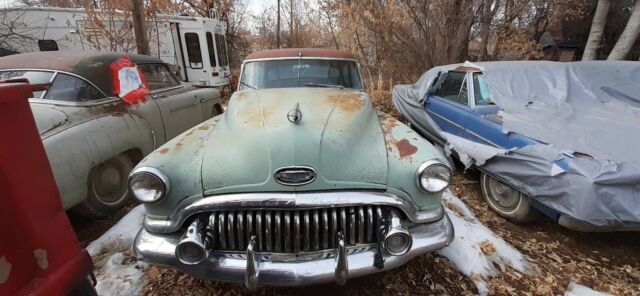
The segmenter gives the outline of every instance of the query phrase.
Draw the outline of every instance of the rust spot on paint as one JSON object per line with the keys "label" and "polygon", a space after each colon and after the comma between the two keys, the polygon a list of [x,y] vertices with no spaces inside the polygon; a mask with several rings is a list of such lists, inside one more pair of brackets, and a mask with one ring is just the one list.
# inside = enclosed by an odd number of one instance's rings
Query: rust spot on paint
{"label": "rust spot on paint", "polygon": [[159,148],[158,153],[162,154],[166,154],[170,149],[168,148],[163,148],[161,149],[160,150]]}
{"label": "rust spot on paint", "polygon": [[197,128],[200,130],[208,130],[209,128],[209,126],[205,124],[206,125],[203,125]]}
{"label": "rust spot on paint", "polygon": [[413,145],[406,139],[403,139],[399,141],[395,143],[395,144],[398,149],[400,157],[401,158],[409,157],[417,152],[417,147]]}
{"label": "rust spot on paint", "polygon": [[360,94],[356,93],[346,93],[339,98],[335,103],[338,109],[344,112],[355,112],[359,110],[363,107],[365,103]]}

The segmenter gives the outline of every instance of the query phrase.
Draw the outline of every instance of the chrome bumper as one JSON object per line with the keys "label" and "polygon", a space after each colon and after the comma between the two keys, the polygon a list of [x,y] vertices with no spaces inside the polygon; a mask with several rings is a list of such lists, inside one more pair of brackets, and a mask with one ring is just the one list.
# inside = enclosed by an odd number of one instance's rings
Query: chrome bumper
{"label": "chrome bumper", "polygon": [[250,244],[247,249],[247,253],[234,255],[213,252],[208,255],[207,259],[197,265],[186,265],[179,262],[175,255],[175,249],[181,237],[179,233],[165,234],[157,234],[149,233],[143,227],[139,232],[134,243],[134,252],[139,259],[152,264],[163,265],[179,269],[191,276],[207,280],[244,283],[248,287],[259,285],[300,286],[332,282],[344,283],[347,279],[354,278],[394,268],[400,266],[416,256],[437,250],[446,246],[454,239],[454,229],[446,213],[443,218],[435,222],[415,224],[408,229],[414,241],[411,248],[406,254],[398,256],[391,256],[383,252],[382,257],[384,261],[383,266],[374,265],[378,251],[376,247],[353,253],[348,252],[343,248],[338,247],[334,252],[335,256],[312,260],[293,260],[273,261],[267,260],[258,252],[254,252]]}

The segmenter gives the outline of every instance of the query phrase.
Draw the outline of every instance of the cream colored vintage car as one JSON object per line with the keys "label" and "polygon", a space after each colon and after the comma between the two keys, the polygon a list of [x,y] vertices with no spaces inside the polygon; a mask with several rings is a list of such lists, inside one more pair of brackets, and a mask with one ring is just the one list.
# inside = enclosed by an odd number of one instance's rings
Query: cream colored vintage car
{"label": "cream colored vintage car", "polygon": [[130,197],[127,181],[128,174],[137,162],[156,148],[191,127],[222,112],[220,93],[214,88],[197,88],[183,83],[170,73],[166,64],[157,58],[140,55],[129,55],[130,59],[139,67],[150,91],[146,101],[133,106],[127,104],[112,92],[113,86],[110,64],[124,56],[120,53],[60,52],[55,51],[18,54],[0,58],[0,80],[24,78],[35,84],[43,83],[50,84],[48,90],[35,93],[30,104],[60,192],[64,209],[75,209],[82,214],[90,216],[107,216],[124,205]]}

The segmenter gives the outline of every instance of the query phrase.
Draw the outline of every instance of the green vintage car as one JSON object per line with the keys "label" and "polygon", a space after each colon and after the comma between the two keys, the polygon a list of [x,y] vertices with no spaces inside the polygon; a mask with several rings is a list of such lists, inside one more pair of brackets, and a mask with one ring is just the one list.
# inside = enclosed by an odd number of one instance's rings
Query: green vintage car
{"label": "green vintage car", "polygon": [[441,204],[441,195],[450,183],[451,169],[444,156],[409,128],[390,116],[375,110],[364,88],[357,60],[347,52],[316,49],[284,49],[251,53],[243,63],[238,90],[232,97],[225,113],[196,126],[162,146],[143,160],[130,175],[129,184],[136,197],[145,204],[146,214],[144,224],[134,243],[134,251],[140,259],[150,263],[174,267],[198,278],[221,281],[242,282],[250,289],[260,284],[295,286],[335,281],[343,285],[348,279],[398,267],[417,255],[440,249],[453,241],[453,227]]}

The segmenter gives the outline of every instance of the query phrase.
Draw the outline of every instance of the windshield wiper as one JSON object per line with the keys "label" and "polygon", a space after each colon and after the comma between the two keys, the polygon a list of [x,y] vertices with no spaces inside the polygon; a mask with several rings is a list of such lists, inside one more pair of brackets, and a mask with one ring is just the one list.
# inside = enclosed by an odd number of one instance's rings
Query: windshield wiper
{"label": "windshield wiper", "polygon": [[322,87],[333,88],[337,88],[344,89],[344,86],[342,85],[323,84],[314,83],[305,83],[304,86],[313,87]]}
{"label": "windshield wiper", "polygon": [[239,81],[239,84],[243,85],[249,88],[256,90],[258,90],[258,88],[247,83],[243,81]]}

